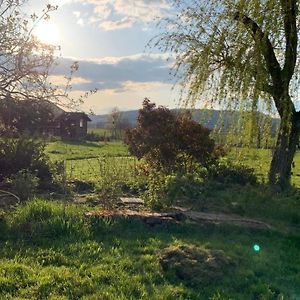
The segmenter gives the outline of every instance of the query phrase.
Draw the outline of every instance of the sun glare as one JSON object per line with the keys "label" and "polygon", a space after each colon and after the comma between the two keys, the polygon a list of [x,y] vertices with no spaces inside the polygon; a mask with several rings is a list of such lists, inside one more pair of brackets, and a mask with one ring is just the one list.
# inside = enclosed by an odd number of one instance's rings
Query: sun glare
{"label": "sun glare", "polygon": [[54,45],[58,45],[60,40],[60,36],[58,26],[54,23],[50,21],[41,21],[36,27],[36,28],[34,31],[34,33],[39,40],[44,43]]}

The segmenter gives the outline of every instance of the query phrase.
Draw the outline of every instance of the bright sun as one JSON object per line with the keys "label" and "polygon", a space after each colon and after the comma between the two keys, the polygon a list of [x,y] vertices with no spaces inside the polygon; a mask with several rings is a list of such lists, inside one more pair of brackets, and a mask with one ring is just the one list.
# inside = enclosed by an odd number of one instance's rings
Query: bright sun
{"label": "bright sun", "polygon": [[59,43],[60,37],[59,30],[56,24],[50,21],[40,21],[40,23],[38,23],[34,31],[35,36],[42,42],[47,44],[56,45]]}

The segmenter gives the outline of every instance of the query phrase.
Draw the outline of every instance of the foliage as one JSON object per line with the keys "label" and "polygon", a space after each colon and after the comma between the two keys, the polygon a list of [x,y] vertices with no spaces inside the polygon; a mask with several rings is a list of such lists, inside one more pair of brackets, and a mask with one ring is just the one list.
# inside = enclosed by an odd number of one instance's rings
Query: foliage
{"label": "foliage", "polygon": [[127,179],[121,176],[120,175],[119,168],[117,160],[111,160],[109,165],[106,162],[106,157],[101,157],[103,158],[99,158],[99,174],[100,176],[98,181],[96,190],[100,201],[103,206],[110,209],[114,208],[122,193],[121,188],[123,182]]}
{"label": "foliage", "polygon": [[180,76],[181,82],[188,90],[186,102],[194,104],[201,98],[212,105],[217,104],[233,109],[252,112],[251,123],[248,127],[250,140],[258,132],[257,111],[267,111],[273,114],[275,107],[281,119],[276,146],[271,163],[269,174],[269,180],[272,185],[278,184],[284,188],[289,183],[292,164],[299,138],[300,118],[300,113],[296,111],[295,102],[298,94],[299,72],[299,45],[298,41],[299,29],[299,5],[297,0],[287,1],[272,0],[264,1],[253,0],[249,1],[205,0],[185,1],[173,0],[177,14],[163,20],[162,25],[165,32],[158,36],[156,43],[164,51],[175,54],[175,73]]}
{"label": "foliage", "polygon": [[254,169],[242,164],[238,163],[234,163],[227,160],[221,160],[210,166],[207,171],[207,179],[216,181],[225,184],[238,184],[243,185],[252,184],[252,185],[257,183],[257,178],[254,172]]}
{"label": "foliage", "polygon": [[127,119],[125,118],[124,117],[122,112],[116,107],[114,108],[113,108],[108,117],[106,127],[109,131],[110,129],[111,137],[114,139],[121,139],[123,134],[124,130],[131,127],[131,125]]}
{"label": "foliage", "polygon": [[26,170],[39,178],[39,186],[48,186],[53,180],[53,176],[58,170],[49,160],[48,156],[44,153],[45,146],[43,142],[35,139],[24,136],[17,139],[11,139],[7,138],[3,139],[0,139],[0,181],[7,177],[10,177],[22,170]]}
{"label": "foliage", "polygon": [[0,13],[0,28],[1,41],[0,50],[1,54],[0,73],[0,99],[11,97],[15,99],[29,99],[27,98],[43,99],[46,95],[53,94],[50,87],[46,85],[49,69],[53,64],[54,60],[53,55],[55,50],[55,46],[46,45],[38,41],[32,34],[32,26],[43,19],[48,19],[50,12],[56,10],[56,6],[47,5],[43,11],[41,16],[37,16],[34,12],[29,18],[22,10],[22,7],[26,1],[11,0],[1,2]]}
{"label": "foliage", "polygon": [[36,176],[29,171],[25,169],[26,170],[23,169],[14,174],[9,178],[6,179],[9,184],[10,184],[13,191],[19,198],[21,201],[25,201],[33,198],[35,194],[36,190],[38,186],[39,180]]}
{"label": "foliage", "polygon": [[226,186],[235,185],[255,185],[257,182],[257,178],[254,172],[254,169],[242,164],[232,162],[225,160],[220,160],[212,164],[207,168],[201,167],[199,164],[197,169],[195,166],[191,172],[178,173],[177,171],[167,175],[163,172],[161,172],[150,170],[147,177],[147,189],[143,195],[146,203],[153,209],[160,209],[170,207],[177,200],[183,201],[187,199],[189,203],[194,204],[201,202],[207,189],[214,188],[218,189],[215,183],[221,183],[225,190]]}
{"label": "foliage", "polygon": [[190,200],[194,200],[199,198],[203,192],[204,186],[204,181],[202,177],[201,179],[200,172],[196,172],[190,173],[174,173],[166,175],[164,172],[151,171],[148,175],[147,180],[147,189],[142,196],[145,200],[146,204],[153,209],[158,210],[163,208],[170,207],[177,199],[182,201],[186,199]]}
{"label": "foliage", "polygon": [[52,202],[36,199],[23,206],[19,206],[10,217],[8,223],[12,234],[24,238],[33,238],[37,240],[47,239],[52,240],[62,238],[69,238],[74,237],[83,239],[87,237],[89,233],[88,225],[84,220],[84,216],[78,213],[83,211],[77,207],[70,205],[66,206],[61,203]]}
{"label": "foliage", "polygon": [[208,164],[215,159],[214,146],[214,142],[209,136],[210,130],[193,121],[190,114],[180,114],[176,116],[168,109],[164,107],[157,107],[146,98],[143,103],[143,108],[140,110],[136,127],[126,131],[125,142],[129,147],[129,152],[140,159],[144,158],[153,169],[163,170],[162,169],[169,171],[180,168],[188,168],[189,163],[195,161],[204,165]]}

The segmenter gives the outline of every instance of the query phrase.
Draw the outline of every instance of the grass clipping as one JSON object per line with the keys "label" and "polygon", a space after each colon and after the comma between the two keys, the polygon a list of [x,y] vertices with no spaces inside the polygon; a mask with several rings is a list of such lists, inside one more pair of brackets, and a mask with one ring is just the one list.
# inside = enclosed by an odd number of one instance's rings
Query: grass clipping
{"label": "grass clipping", "polygon": [[164,271],[171,275],[172,274],[179,279],[183,281],[190,286],[208,285],[222,280],[229,268],[233,266],[231,259],[226,256],[222,250],[214,250],[204,249],[191,245],[182,245],[180,246],[171,246],[162,250],[160,257],[160,263]]}

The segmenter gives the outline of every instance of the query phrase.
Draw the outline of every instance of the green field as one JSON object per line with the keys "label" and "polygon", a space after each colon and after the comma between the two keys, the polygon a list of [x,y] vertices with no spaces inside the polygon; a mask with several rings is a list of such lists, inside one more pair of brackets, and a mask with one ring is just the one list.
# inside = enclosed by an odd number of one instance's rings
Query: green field
{"label": "green field", "polygon": [[60,141],[47,144],[46,151],[52,161],[64,161],[68,178],[71,179],[77,179],[85,181],[98,181],[102,177],[107,175],[107,173],[116,174],[120,180],[124,181],[128,178],[134,175],[135,170],[136,160],[132,157],[130,157],[126,146],[121,141],[107,142],[80,142],[78,143],[74,142],[64,143]]}
{"label": "green field", "polygon": [[129,153],[127,147],[124,143],[120,141],[106,142],[67,142],[58,141],[49,143],[46,148],[46,153],[49,154],[51,159],[56,160],[76,160],[92,158],[96,158],[100,156],[120,157],[129,156]]}
{"label": "green field", "polygon": [[[56,141],[48,144],[46,150],[50,157],[54,161],[65,161],[68,176],[71,178],[75,178],[83,180],[97,180],[99,174],[99,170],[110,167],[120,173],[124,174],[128,173],[129,175],[133,173],[137,161],[130,156],[127,146],[121,141],[103,142],[66,142]],[[270,149],[248,149],[238,148],[228,153],[228,159],[241,162],[255,169],[256,174],[261,181],[266,181],[272,153]],[[292,177],[292,184],[297,187],[300,187],[300,152],[297,152],[294,161],[294,165]]]}

